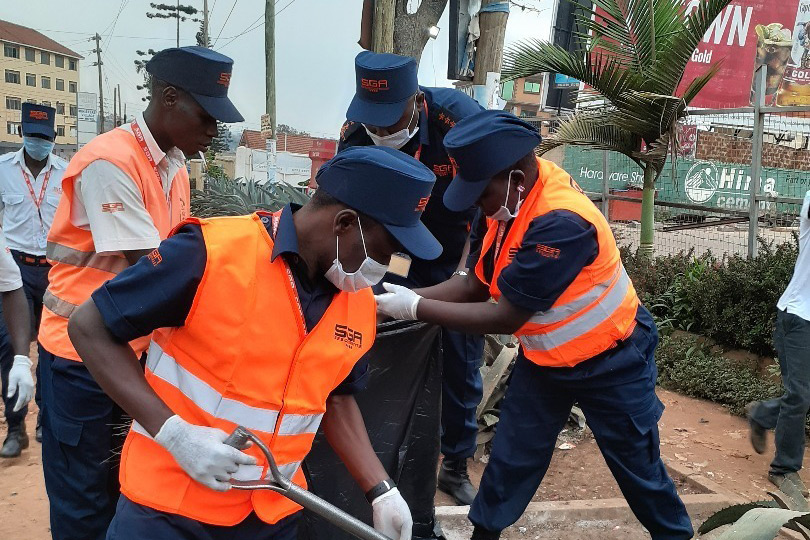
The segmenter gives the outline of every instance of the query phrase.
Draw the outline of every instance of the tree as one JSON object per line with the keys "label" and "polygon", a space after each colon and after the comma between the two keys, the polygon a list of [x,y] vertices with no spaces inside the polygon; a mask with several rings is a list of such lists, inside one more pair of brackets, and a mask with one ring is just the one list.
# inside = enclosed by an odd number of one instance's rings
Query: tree
{"label": "tree", "polygon": [[194,16],[199,13],[198,9],[190,5],[181,5],[178,0],[175,5],[150,3],[150,7],[156,11],[146,13],[147,18],[176,19],[177,37],[176,47],[179,47],[180,21],[185,22],[187,19],[195,22],[203,22]]}
{"label": "tree", "polygon": [[229,151],[232,140],[232,135],[229,128],[225,123],[217,122],[218,135],[213,139],[208,151],[215,155],[221,153]]}
{"label": "tree", "polygon": [[577,112],[563,121],[555,134],[544,140],[540,148],[540,154],[561,145],[572,144],[622,153],[636,162],[644,173],[641,233],[641,250],[650,255],[653,249],[655,183],[663,169],[669,152],[677,150],[677,122],[686,116],[686,107],[718,71],[719,63],[714,64],[698,77],[684,85],[678,96],[687,63],[714,20],[732,0],[703,0],[687,13],[681,0],[593,0],[594,9],[583,8],[577,16],[577,24],[586,31],[575,35],[576,50],[572,52],[538,39],[525,40],[509,48],[504,55],[504,75],[506,81],[545,72],[558,73],[578,79],[590,87],[581,98]]}
{"label": "tree", "polygon": [[146,97],[142,96],[141,101],[149,101],[151,98],[151,79],[149,74],[145,68],[148,62],[157,51],[150,48],[146,52],[139,50],[135,51],[139,58],[134,61],[136,72],[142,76],[144,81],[144,85],[137,85],[136,88],[141,91],[145,91],[147,93]]}
{"label": "tree", "polygon": [[310,133],[292,127],[286,124],[278,124],[276,129],[277,133],[285,133],[289,135],[306,136],[310,136]]}
{"label": "tree", "polygon": [[418,64],[425,46],[429,38],[428,29],[437,24],[447,5],[448,0],[422,0],[414,13],[409,13],[408,6],[414,0],[397,0],[394,24],[394,53],[415,58]]}

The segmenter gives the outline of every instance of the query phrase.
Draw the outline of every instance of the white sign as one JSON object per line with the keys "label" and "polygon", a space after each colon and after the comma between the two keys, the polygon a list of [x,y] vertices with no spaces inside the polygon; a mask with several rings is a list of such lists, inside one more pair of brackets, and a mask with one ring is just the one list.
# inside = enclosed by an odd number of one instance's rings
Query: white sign
{"label": "white sign", "polygon": [[98,104],[97,93],[79,92],[77,95],[77,120],[78,146],[81,147],[97,135],[97,110]]}
{"label": "white sign", "polygon": [[704,161],[698,161],[688,171],[685,182],[685,191],[688,198],[693,202],[699,204],[704,203],[713,197],[718,188],[718,178],[717,169],[713,163]]}

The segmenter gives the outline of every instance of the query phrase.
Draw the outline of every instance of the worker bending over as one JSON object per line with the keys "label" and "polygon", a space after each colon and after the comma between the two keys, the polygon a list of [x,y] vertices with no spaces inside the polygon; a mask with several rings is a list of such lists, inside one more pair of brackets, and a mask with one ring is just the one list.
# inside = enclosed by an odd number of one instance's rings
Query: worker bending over
{"label": "worker bending over", "polygon": [[604,457],[635,515],[656,540],[679,540],[693,537],[690,519],[660,458],[657,423],[664,407],[655,394],[656,368],[653,354],[658,341],[657,329],[649,313],[641,304],[622,264],[613,234],[601,213],[565,171],[548,161],[536,158],[533,150],[542,140],[534,127],[503,111],[485,111],[461,121],[445,137],[445,146],[456,164],[458,173],[443,198],[449,209],[461,209],[476,203],[487,218],[480,245],[471,248],[470,276],[456,276],[437,286],[414,291],[395,285],[385,284],[390,292],[377,297],[380,312],[401,319],[417,319],[473,333],[515,334],[520,340],[520,349],[502,409],[490,459],[469,514],[475,540],[493,540],[520,517],[537,490],[548,468],[557,438],[575,401],[582,408]]}
{"label": "worker bending over", "polygon": [[[122,496],[107,536],[108,540],[198,538],[295,539],[300,507],[275,492],[229,490],[229,479],[254,480],[269,474],[263,457],[256,447],[242,452],[223,443],[236,425],[246,426],[265,441],[284,475],[305,486],[302,464],[322,419],[325,436],[372,503],[375,528],[394,539],[409,540],[412,524],[409,509],[373,451],[353,392],[361,386],[367,366],[355,366],[375,340],[376,306],[370,287],[382,279],[392,254],[402,247],[422,259],[438,256],[442,248],[419,219],[436,177],[415,159],[392,149],[359,148],[343,151],[318,171],[318,190],[304,207],[288,206],[278,213],[187,221],[155,251],[96,291],[70,318],[69,335],[95,380],[135,421],[122,451],[120,476]],[[127,342],[154,332],[144,373]]]}

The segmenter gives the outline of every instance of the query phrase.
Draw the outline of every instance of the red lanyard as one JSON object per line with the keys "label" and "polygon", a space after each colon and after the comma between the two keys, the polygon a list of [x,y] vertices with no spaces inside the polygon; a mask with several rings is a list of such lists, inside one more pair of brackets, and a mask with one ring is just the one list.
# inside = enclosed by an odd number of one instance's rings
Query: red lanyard
{"label": "red lanyard", "polygon": [[498,228],[496,240],[495,249],[493,257],[493,262],[496,262],[499,256],[501,248],[501,243],[503,239],[506,228],[507,222],[500,221],[502,222],[498,222]]}
{"label": "red lanyard", "polygon": [[[294,277],[286,261],[282,261],[286,271],[290,286],[298,308],[303,329],[303,333],[307,334],[304,312],[300,301]],[[280,212],[273,214],[272,218],[273,238],[275,243],[275,239],[280,220]]]}
{"label": "red lanyard", "polygon": [[44,178],[40,193],[38,197],[35,194],[34,188],[29,176],[23,168],[22,173],[32,199],[39,215],[40,220],[42,222],[41,207],[47,188],[52,169],[49,169]]}
{"label": "red lanyard", "polygon": [[156,163],[147,145],[142,131],[135,120],[131,124],[131,128],[135,137],[139,144],[142,151],[152,167],[161,186],[163,186],[163,182]]}

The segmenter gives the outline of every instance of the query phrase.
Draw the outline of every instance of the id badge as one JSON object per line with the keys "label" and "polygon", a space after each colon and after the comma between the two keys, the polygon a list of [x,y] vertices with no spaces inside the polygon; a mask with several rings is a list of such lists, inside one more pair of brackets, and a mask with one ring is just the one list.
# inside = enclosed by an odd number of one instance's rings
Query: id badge
{"label": "id badge", "polygon": [[44,229],[40,229],[40,231],[36,234],[35,239],[36,244],[39,249],[46,249],[47,245],[47,233]]}

